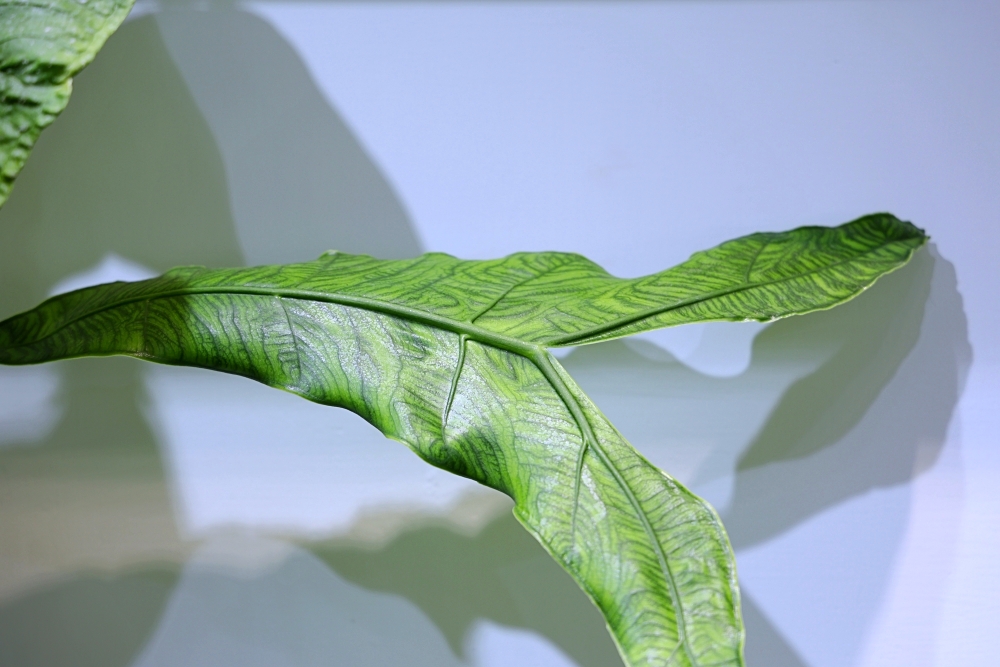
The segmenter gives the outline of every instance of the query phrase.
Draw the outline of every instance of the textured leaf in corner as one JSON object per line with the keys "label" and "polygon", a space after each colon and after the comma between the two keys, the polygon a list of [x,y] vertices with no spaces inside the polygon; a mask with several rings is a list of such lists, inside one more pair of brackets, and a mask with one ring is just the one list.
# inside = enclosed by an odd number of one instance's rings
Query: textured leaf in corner
{"label": "textured leaf in corner", "polygon": [[305,264],[217,270],[188,266],[147,281],[101,285],[54,297],[33,310],[0,323],[0,363],[26,364],[87,355],[125,354],[163,363],[193,366],[240,374],[321,403],[353,410],[390,437],[402,441],[427,462],[511,495],[517,517],[601,609],[625,662],[632,667],[742,666],[743,631],[733,552],[715,510],[636,452],[545,348],[594,342],[670,325],[711,320],[768,320],[830,307],[850,299],[882,275],[901,266],[926,239],[922,230],[882,213],[835,228],[806,227],[784,233],[750,235],[695,255],[682,265],[641,279],[619,280],[579,254],[523,253],[492,261],[463,261],[438,253],[400,262],[333,253]]}
{"label": "textured leaf in corner", "polygon": [[0,0],[0,206],[7,200],[15,178],[25,163],[39,135],[67,105],[72,87],[72,77],[92,61],[98,51],[129,13],[135,0]]}

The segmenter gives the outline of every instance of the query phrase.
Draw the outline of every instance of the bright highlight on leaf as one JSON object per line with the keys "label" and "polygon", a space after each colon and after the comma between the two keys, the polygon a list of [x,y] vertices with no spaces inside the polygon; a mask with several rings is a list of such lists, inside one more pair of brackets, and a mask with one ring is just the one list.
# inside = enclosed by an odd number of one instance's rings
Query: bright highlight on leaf
{"label": "bright highlight on leaf", "polygon": [[5,201],[38,136],[67,105],[72,87],[71,78],[91,62],[108,37],[116,30],[131,10],[134,0],[0,0],[0,206]]}
{"label": "bright highlight on leaf", "polygon": [[54,297],[35,309],[0,323],[0,363],[27,364],[88,355],[124,354],[164,363],[202,367],[243,375],[321,403],[350,409],[433,465],[473,479],[513,497],[516,516],[598,605],[628,666],[742,666],[743,630],[733,553],[715,510],[636,452],[545,348],[607,340],[664,326],[712,320],[766,320],[828,308],[852,298],[880,276],[903,265],[927,239],[921,230],[888,214],[876,214],[836,228],[806,227],[783,233],[753,234],[698,254],[677,267],[641,279],[617,279],[579,254],[523,253],[492,261],[463,261],[439,253],[396,262],[333,252],[304,264],[218,270],[184,266],[152,280],[102,285]]}

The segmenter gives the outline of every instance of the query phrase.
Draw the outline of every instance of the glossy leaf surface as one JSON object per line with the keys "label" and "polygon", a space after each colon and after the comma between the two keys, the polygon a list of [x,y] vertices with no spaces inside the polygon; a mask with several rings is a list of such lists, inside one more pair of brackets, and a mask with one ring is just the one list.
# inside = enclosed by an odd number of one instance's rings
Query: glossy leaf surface
{"label": "glossy leaf surface", "polygon": [[108,284],[55,297],[34,310],[0,323],[0,363],[24,364],[85,355],[126,354],[164,363],[196,366],[240,374],[319,402],[352,410],[432,464],[500,490],[514,498],[516,517],[574,577],[603,613],[627,665],[742,665],[743,634],[734,558],[721,522],[710,506],[646,460],[621,436],[545,348],[604,340],[672,324],[710,320],[770,319],[832,306],[852,297],[885,273],[901,266],[926,239],[919,229],[883,213],[836,228],[801,228],[787,233],[750,235],[697,255],[676,268],[633,281],[614,278],[580,255],[528,252],[493,261],[463,261],[438,253],[396,262],[332,252],[307,264],[219,270],[185,267],[143,282]]}
{"label": "glossy leaf surface", "polygon": [[20,171],[40,133],[67,105],[72,87],[72,77],[92,61],[99,49],[127,16],[135,0],[0,0],[0,206],[7,199],[16,176]]}

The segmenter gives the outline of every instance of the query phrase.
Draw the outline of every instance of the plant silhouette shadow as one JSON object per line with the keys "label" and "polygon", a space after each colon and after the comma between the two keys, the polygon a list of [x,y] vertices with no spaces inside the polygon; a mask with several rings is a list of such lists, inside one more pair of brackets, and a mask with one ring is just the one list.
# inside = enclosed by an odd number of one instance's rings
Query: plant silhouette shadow
{"label": "plant silhouette shadow", "polygon": [[[299,59],[278,33],[257,17],[232,9],[209,27],[222,30],[229,43],[215,43],[216,55],[229,57],[227,75],[238,74],[237,85],[254,81],[253,93],[269,103],[251,107],[257,114],[241,127],[254,133],[254,150],[224,157],[201,106],[212,100],[196,99],[163,39],[157,15],[129,20],[114,34],[93,64],[76,77],[69,107],[41,137],[0,216],[0,319],[38,304],[59,281],[94,267],[113,254],[157,272],[182,264],[244,265],[249,238],[251,251],[283,258],[309,248],[309,260],[328,248],[406,256],[420,253],[417,237],[393,191],[333,109],[323,101]],[[57,378],[56,423],[38,438],[0,446],[0,527],[0,664],[128,666],[154,631],[193,544],[179,534],[173,472],[165,462],[166,451],[148,422],[142,362],[121,358],[59,362],[43,369],[2,369],[0,373],[51,371]],[[246,208],[245,193],[264,189],[270,208],[235,223],[230,185],[245,197],[235,202]],[[264,126],[261,114],[283,109],[294,127]],[[299,218],[268,219],[287,205]],[[273,165],[290,160],[293,167],[274,175]],[[273,176],[265,189],[258,180],[269,168]],[[251,69],[263,58],[269,65],[264,73]],[[191,12],[196,19],[219,19],[219,15]],[[246,58],[251,43],[259,47],[255,59]],[[362,225],[368,210],[379,224]],[[243,52],[225,51],[239,43]]]}
{"label": "plant silhouette shadow", "polygon": [[[4,317],[37,303],[58,279],[92,266],[110,251],[160,271],[176,264],[226,265],[307,259],[328,247],[392,257],[419,253],[419,242],[391,188],[319,93],[287,43],[262,20],[233,8],[130,20],[78,80],[69,110],[43,135],[0,218],[0,312]],[[564,364],[627,437],[663,467],[672,470],[669,435],[704,427],[707,409],[684,416],[693,395],[715,408],[719,445],[693,447],[695,485],[733,478],[724,519],[737,550],[764,542],[837,504],[875,488],[906,483],[936,459],[968,366],[969,350],[953,267],[927,251],[843,308],[776,323],[757,337],[751,370],[733,379],[709,378],[633,343],[617,342],[579,349]],[[308,548],[342,576],[367,588],[401,594],[426,611],[460,655],[469,627],[478,617],[532,629],[554,641],[582,667],[617,664],[617,654],[596,610],[572,581],[508,515],[469,538],[442,527],[417,528],[377,551],[331,542],[312,543]],[[64,418],[43,441],[0,451],[0,471],[13,480],[82,478],[123,490],[139,478],[149,512],[142,520],[174,560],[183,560],[163,454],[139,407],[145,399],[137,361],[105,360],[62,364]],[[51,664],[82,664],[94,645],[105,645],[92,664],[124,665],[152,630],[180,568],[149,565],[149,553],[123,547],[127,566],[108,576],[79,568],[0,605],[0,636],[19,637],[21,654],[0,649],[0,664],[37,664],[56,623],[92,644],[67,642],[67,653],[51,654]],[[804,665],[750,598],[746,607],[749,664]],[[233,134],[215,135],[233,115],[232,92],[210,86],[225,79],[254,90],[253,113],[232,125]],[[110,611],[101,624],[77,611],[94,604]],[[106,505],[82,504],[91,520],[107,522]],[[194,78],[195,65],[213,54],[226,57]],[[283,117],[273,105],[308,100]],[[194,82],[180,77],[174,59],[188,53],[193,59],[180,65]],[[740,413],[762,411],[760,418],[741,426]],[[291,165],[283,175],[268,170],[269,163]],[[24,619],[33,619],[37,634],[24,634]],[[120,540],[124,530],[111,525],[108,539]],[[136,508],[127,492],[113,502]],[[374,210],[377,225],[359,225]],[[67,506],[77,501],[67,496],[52,502]],[[271,130],[260,142],[245,139]],[[773,393],[760,399],[760,383]]]}
{"label": "plant silhouette shadow", "polygon": [[491,522],[475,536],[462,535],[444,526],[432,526],[406,532],[381,549],[360,548],[332,541],[308,544],[307,548],[345,579],[369,589],[402,595],[418,605],[439,627],[458,656],[464,655],[466,637],[476,619],[488,619],[502,625],[529,628],[554,642],[581,667],[620,664],[620,658],[598,612],[572,579],[516,521],[511,513]]}
{"label": "plant silhouette shadow", "polygon": [[[682,479],[717,504],[736,551],[768,542],[831,508],[875,490],[908,483],[937,461],[972,357],[954,267],[932,246],[917,253],[909,265],[886,277],[853,301],[831,310],[775,322],[754,339],[751,367],[734,378],[713,378],[698,373],[642,341],[611,343],[577,350],[564,361],[567,368],[623,432],[655,463],[668,471],[680,469]],[[841,640],[857,651],[888,583],[892,561],[906,522],[905,516],[887,517],[896,532],[881,545],[864,545],[853,555],[860,565],[875,569],[876,588],[854,602],[856,619]],[[750,664],[803,664],[745,591],[748,631],[747,655]]]}
{"label": "plant silhouette shadow", "polygon": [[[938,458],[972,358],[965,317],[953,266],[941,257],[933,246],[915,256],[912,265],[886,278],[887,289],[872,292],[835,311],[814,314],[784,331],[763,332],[758,343],[765,356],[798,341],[815,341],[821,337],[840,338],[838,349],[818,370],[791,385],[738,462],[733,499],[725,516],[735,548],[752,545],[779,533],[826,508],[873,489],[906,483],[933,465]],[[841,321],[834,316],[847,308]],[[913,282],[904,289],[906,278]]]}

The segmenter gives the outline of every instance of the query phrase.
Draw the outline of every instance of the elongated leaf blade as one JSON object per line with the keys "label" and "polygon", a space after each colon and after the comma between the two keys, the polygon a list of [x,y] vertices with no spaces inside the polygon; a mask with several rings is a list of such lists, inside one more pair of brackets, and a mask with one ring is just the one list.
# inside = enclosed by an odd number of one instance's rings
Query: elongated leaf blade
{"label": "elongated leaf blade", "polygon": [[835,228],[805,227],[781,233],[761,233],[739,238],[695,255],[681,265],[646,277],[628,280],[613,277],[591,262],[578,256],[513,289],[489,314],[478,321],[481,326],[548,346],[575,345],[613,339],[653,329],[692,322],[757,320],[762,322],[828,308],[852,298],[885,273],[905,263],[915,249],[926,243],[926,236],[920,229],[889,214],[873,214]]}
{"label": "elongated leaf blade", "polygon": [[91,62],[100,48],[126,17],[135,0],[0,0],[0,206],[5,201],[38,136],[66,106],[70,96],[73,76]]}
{"label": "elongated leaf blade", "polygon": [[[31,363],[82,355],[127,354],[160,362],[209,368],[247,376],[318,402],[352,410],[432,464],[503,491],[515,500],[515,515],[600,607],[628,665],[742,666],[743,633],[733,555],[721,523],[712,508],[644,459],[612,426],[543,346],[602,339],[664,324],[664,317],[715,319],[784,315],[827,307],[857,293],[883,273],[902,265],[925,238],[920,230],[887,216],[872,216],[835,229],[805,228],[784,234],[752,236],[732,241],[657,276],[630,281],[612,278],[583,257],[558,253],[523,253],[499,260],[464,262],[439,253],[399,262],[332,253],[306,264],[222,270],[182,267],[150,281],[110,284],[55,297],[34,310],[0,323],[0,363]],[[650,304],[659,289],[661,305]]]}

